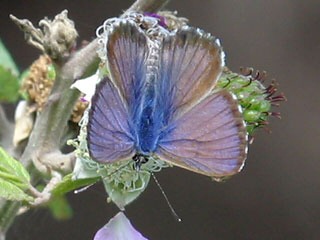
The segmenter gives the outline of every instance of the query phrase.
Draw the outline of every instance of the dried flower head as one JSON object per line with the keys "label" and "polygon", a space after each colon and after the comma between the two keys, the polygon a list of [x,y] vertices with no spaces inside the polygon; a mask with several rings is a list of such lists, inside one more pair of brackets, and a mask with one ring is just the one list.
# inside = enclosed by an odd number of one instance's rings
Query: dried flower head
{"label": "dried flower head", "polygon": [[50,78],[49,74],[48,74],[50,66],[52,66],[52,60],[46,55],[41,55],[31,66],[28,75],[23,79],[22,86],[22,91],[27,92],[29,98],[32,102],[36,103],[36,110],[41,111],[47,100],[54,82],[54,78]]}
{"label": "dried flower head", "polygon": [[[21,88],[22,92],[26,92],[31,105],[33,105],[36,112],[41,112],[43,108],[47,101],[55,80],[55,72],[54,67],[51,60],[49,56],[45,55],[41,55],[31,66],[27,75],[23,80]],[[88,104],[87,102],[84,102],[79,99],[74,108],[72,113],[71,120],[76,123],[80,121],[84,111],[87,108]]]}

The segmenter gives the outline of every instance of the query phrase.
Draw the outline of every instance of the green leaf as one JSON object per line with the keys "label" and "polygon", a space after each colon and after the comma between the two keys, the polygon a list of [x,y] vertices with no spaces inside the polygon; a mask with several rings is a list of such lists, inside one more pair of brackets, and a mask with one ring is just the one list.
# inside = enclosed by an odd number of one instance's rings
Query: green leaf
{"label": "green leaf", "polygon": [[51,213],[56,220],[66,220],[70,219],[73,215],[73,211],[67,199],[64,195],[60,196],[57,196],[52,198],[52,200],[48,203],[48,207]]}
{"label": "green leaf", "polygon": [[34,199],[32,197],[28,195],[22,190],[18,187],[10,182],[3,180],[5,179],[0,178],[0,197],[8,200],[15,201],[26,201],[30,202]]}
{"label": "green leaf", "polygon": [[0,87],[1,85],[0,92],[0,101],[13,102],[17,101],[17,100],[19,96],[19,90],[20,86],[18,77],[20,73],[8,50],[6,48],[0,38]]}
{"label": "green leaf", "polygon": [[27,189],[29,188],[30,180],[30,175],[21,163],[10,156],[0,147],[0,177],[3,181],[8,182],[16,186],[22,190],[22,191]]}
{"label": "green leaf", "polygon": [[[16,102],[19,96],[19,90],[20,88],[19,81],[18,77],[13,74],[10,70],[6,68],[2,65],[0,65],[0,101],[12,102]],[[0,58],[1,60],[1,55]]]}
{"label": "green leaf", "polygon": [[79,179],[73,180],[72,178],[72,174],[68,174],[70,175],[66,175],[63,179],[51,192],[54,196],[59,196],[64,195],[64,194],[77,189],[83,187],[93,184],[100,180],[100,177],[83,179]]}
{"label": "green leaf", "polygon": [[[28,68],[24,70],[20,75],[18,81],[19,83],[23,83],[23,82],[30,74],[30,68]],[[29,99],[29,95],[26,89],[19,89],[19,93],[21,98],[25,100],[28,100]]]}
{"label": "green leaf", "polygon": [[17,66],[13,60],[12,56],[11,55],[0,39],[0,65],[4,67],[4,69],[6,69],[12,73],[13,75],[17,77],[19,75],[19,71],[17,67]]}

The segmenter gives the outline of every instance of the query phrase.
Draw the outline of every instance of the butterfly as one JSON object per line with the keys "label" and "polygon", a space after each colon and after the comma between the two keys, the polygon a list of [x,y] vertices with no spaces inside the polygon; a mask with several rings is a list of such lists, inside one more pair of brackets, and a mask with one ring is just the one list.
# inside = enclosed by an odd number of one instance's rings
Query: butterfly
{"label": "butterfly", "polygon": [[218,40],[196,28],[188,27],[166,34],[160,39],[154,40],[150,37],[138,26],[134,23],[129,21],[119,21],[109,33],[106,45],[108,70],[110,75],[106,77],[97,85],[95,94],[92,98],[89,116],[87,137],[89,154],[95,161],[106,164],[124,160],[133,159],[136,163],[137,168],[147,161],[149,156],[159,158],[168,163],[202,174],[215,178],[219,178],[232,175],[240,171],[246,158],[247,134],[243,118],[236,99],[226,90],[216,90],[215,87],[224,67],[224,54]]}

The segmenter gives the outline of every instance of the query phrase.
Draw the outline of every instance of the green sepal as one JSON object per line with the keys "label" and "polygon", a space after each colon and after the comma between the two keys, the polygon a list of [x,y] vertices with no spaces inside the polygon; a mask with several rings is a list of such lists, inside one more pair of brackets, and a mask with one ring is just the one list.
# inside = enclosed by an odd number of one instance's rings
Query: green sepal
{"label": "green sepal", "polygon": [[117,162],[112,164],[106,165],[105,168],[98,171],[101,175],[104,186],[109,197],[108,200],[113,202],[122,210],[124,210],[124,207],[132,202],[140,196],[144,191],[148,185],[152,173],[160,171],[161,169],[169,166],[164,162],[159,159],[156,159],[152,157],[149,157],[147,162],[143,164],[139,170],[137,170],[134,161],[130,160],[121,162]]}
{"label": "green sepal", "polygon": [[115,176],[110,175],[102,178],[105,189],[108,194],[108,201],[111,201],[117,205],[119,209],[124,210],[124,207],[132,202],[139,197],[141,193],[145,190],[148,185],[150,179],[151,173],[147,171],[142,170],[138,171],[129,166],[125,169],[121,169],[118,173],[115,173]]}

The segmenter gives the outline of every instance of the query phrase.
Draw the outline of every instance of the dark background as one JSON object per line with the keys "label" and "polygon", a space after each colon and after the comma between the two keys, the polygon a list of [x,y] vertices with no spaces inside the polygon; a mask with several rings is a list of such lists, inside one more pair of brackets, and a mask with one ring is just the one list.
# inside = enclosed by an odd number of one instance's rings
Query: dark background
{"label": "dark background", "polygon": [[[255,0],[213,0],[209,1],[189,0],[181,1],[175,0],[168,5],[169,9],[179,11],[180,15],[189,18],[192,25],[197,26],[219,37],[224,47],[228,66],[235,71],[241,66],[251,66],[257,69],[268,71],[270,79],[276,78],[280,85],[280,90],[285,92],[289,101],[281,105],[282,120],[272,119],[271,124],[272,134],[261,131],[257,134],[254,144],[250,146],[246,166],[242,172],[225,183],[216,183],[205,177],[178,168],[163,170],[157,177],[183,221],[179,223],[174,220],[164,199],[156,185],[152,182],[140,199],[128,207],[126,214],[138,230],[151,239],[320,239],[320,145],[320,113],[319,109],[320,63],[320,1],[282,0],[259,1]],[[30,19],[35,24],[44,16],[53,17],[63,9],[68,9],[70,18],[74,20],[80,35],[79,40],[90,40],[94,38],[96,28],[107,18],[119,15],[132,1],[101,0],[91,1],[34,1],[2,0],[0,15],[0,36],[11,51],[19,66],[24,70],[40,53],[26,44],[23,39],[23,35],[9,19],[7,14],[12,13],[18,17]],[[97,186],[77,195],[69,194],[75,211],[74,219],[64,222],[55,222],[47,211],[37,210],[18,218],[10,233],[10,239],[71,239],[84,240],[91,239],[98,228],[102,227],[117,211],[115,207],[105,202],[106,198],[102,186]]]}

